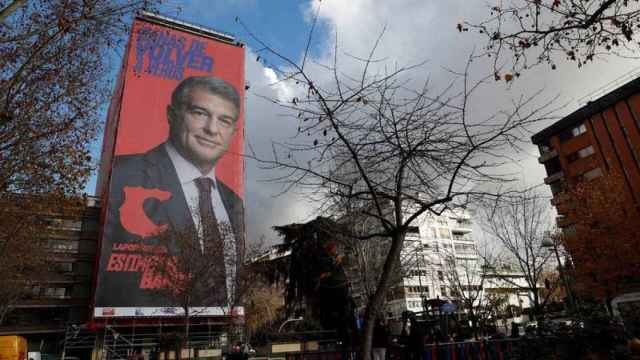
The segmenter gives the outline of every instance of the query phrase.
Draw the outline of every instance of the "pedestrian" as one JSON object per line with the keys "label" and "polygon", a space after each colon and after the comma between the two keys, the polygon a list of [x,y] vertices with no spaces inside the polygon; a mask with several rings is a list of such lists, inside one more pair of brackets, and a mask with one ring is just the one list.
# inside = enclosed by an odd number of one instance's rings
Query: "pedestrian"
{"label": "pedestrian", "polygon": [[231,353],[227,356],[227,360],[248,360],[248,354],[241,349],[243,349],[243,345],[241,342],[237,342],[233,347]]}
{"label": "pedestrian", "polygon": [[513,338],[517,338],[520,336],[519,331],[519,324],[515,322],[512,322],[511,325],[511,330],[510,337]]}
{"label": "pedestrian", "polygon": [[386,352],[388,345],[388,334],[387,327],[383,318],[378,318],[374,326],[373,336],[372,343],[372,360],[386,360]]}

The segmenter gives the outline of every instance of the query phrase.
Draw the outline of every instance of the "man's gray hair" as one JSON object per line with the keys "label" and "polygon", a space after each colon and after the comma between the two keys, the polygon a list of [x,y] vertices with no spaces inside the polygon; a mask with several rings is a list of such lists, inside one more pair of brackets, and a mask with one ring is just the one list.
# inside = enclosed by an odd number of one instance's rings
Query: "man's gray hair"
{"label": "man's gray hair", "polygon": [[200,88],[205,90],[211,94],[216,95],[230,102],[235,106],[238,113],[240,112],[240,97],[237,90],[229,83],[222,79],[210,76],[195,76],[184,79],[174,90],[171,97],[171,106],[176,109],[181,109],[185,104],[190,90],[194,88]]}

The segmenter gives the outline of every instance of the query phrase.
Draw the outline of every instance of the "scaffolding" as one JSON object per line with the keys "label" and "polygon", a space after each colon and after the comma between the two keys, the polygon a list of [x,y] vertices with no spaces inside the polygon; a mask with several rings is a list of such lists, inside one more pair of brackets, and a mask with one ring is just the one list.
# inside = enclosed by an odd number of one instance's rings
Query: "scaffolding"
{"label": "scaffolding", "polygon": [[167,355],[163,357],[167,359],[177,358],[175,351],[181,351],[184,359],[187,353],[189,358],[194,358],[194,355],[201,359],[218,358],[225,352],[227,352],[231,344],[242,340],[242,332],[240,327],[208,322],[190,325],[189,338],[184,341],[184,324],[172,324],[140,325],[132,324],[126,325],[106,324],[100,329],[92,330],[84,326],[71,325],[66,329],[63,347],[62,360],[71,356],[79,351],[92,351],[92,360],[127,360],[132,358],[133,354],[141,354],[147,358],[153,353]]}

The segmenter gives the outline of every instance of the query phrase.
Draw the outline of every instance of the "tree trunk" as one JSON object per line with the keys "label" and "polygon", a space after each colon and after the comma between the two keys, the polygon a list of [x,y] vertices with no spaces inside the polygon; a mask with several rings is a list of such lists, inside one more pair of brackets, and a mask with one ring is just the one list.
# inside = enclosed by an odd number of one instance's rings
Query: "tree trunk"
{"label": "tree trunk", "polygon": [[470,308],[469,309],[469,317],[471,321],[471,325],[474,338],[477,339],[478,339],[480,334],[479,333],[477,317],[476,318],[475,312],[474,312],[472,307]]}
{"label": "tree trunk", "polygon": [[384,304],[386,293],[395,269],[396,269],[402,248],[405,235],[405,232],[396,232],[392,237],[392,241],[389,253],[384,263],[382,272],[375,291],[369,301],[365,312],[364,325],[364,331],[361,340],[361,347],[360,352],[362,356],[360,360],[367,360],[371,359],[371,351],[373,331],[375,323],[376,317],[381,310]]}
{"label": "tree trunk", "polygon": [[533,289],[533,296],[534,304],[532,313],[534,320],[536,320],[541,316],[539,316],[541,312],[540,305],[540,301],[538,293],[536,288]]}

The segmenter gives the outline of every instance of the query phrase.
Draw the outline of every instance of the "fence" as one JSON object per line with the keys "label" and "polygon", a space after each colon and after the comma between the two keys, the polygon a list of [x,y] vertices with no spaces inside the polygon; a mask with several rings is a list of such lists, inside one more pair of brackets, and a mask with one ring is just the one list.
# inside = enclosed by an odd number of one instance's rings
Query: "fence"
{"label": "fence", "polygon": [[[424,350],[419,356],[410,352],[406,347],[399,346],[387,348],[387,360],[495,360],[528,359],[530,354],[524,354],[522,343],[519,339],[503,339],[501,340],[490,340],[444,343],[436,345],[426,345]],[[333,351],[290,352],[281,354],[273,354],[267,357],[260,357],[255,360],[360,360],[357,350],[349,349],[350,350]]]}

